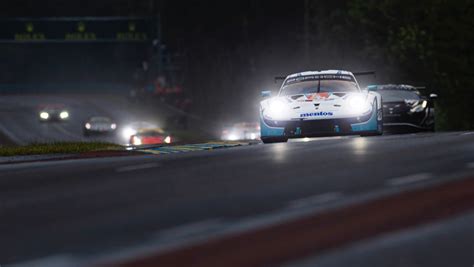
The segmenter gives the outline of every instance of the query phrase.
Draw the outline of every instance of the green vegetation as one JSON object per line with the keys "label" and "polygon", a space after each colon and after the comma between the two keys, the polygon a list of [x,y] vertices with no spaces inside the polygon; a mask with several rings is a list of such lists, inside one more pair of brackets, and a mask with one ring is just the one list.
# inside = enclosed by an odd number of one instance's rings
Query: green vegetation
{"label": "green vegetation", "polygon": [[0,147],[0,156],[9,156],[30,155],[53,154],[70,154],[88,152],[110,150],[120,150],[123,148],[118,145],[108,143],[94,142],[57,142],[59,143],[41,144],[32,144],[24,146],[6,146]]}
{"label": "green vegetation", "polygon": [[372,49],[378,49],[383,53],[379,53],[375,56],[401,70],[403,80],[416,82],[420,85],[426,85],[431,91],[439,94],[437,109],[437,126],[444,130],[461,130],[474,129],[474,51],[473,47],[474,39],[474,9],[473,2],[469,0],[448,1],[444,0],[401,1],[397,0],[351,0],[348,9],[348,16],[358,28],[358,33]]}

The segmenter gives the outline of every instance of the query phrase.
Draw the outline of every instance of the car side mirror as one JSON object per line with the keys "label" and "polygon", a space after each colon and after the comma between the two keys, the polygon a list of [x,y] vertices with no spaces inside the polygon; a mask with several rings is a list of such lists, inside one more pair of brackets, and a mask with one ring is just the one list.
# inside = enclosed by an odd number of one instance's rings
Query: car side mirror
{"label": "car side mirror", "polygon": [[430,94],[429,98],[430,96],[430,99],[434,100],[438,98],[438,95],[433,93],[431,94]]}
{"label": "car side mirror", "polygon": [[270,98],[272,96],[272,92],[270,91],[262,91],[261,93],[261,97],[264,98]]}

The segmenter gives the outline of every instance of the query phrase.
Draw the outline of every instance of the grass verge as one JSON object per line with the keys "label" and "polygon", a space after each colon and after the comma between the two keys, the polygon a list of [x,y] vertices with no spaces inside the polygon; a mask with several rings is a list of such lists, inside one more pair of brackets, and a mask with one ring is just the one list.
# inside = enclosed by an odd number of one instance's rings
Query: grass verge
{"label": "grass verge", "polygon": [[4,146],[0,147],[0,156],[12,156],[31,155],[54,154],[69,154],[89,152],[95,151],[114,150],[121,150],[123,147],[119,145],[109,143],[95,142],[57,142],[59,143],[39,144],[32,144],[24,146]]}

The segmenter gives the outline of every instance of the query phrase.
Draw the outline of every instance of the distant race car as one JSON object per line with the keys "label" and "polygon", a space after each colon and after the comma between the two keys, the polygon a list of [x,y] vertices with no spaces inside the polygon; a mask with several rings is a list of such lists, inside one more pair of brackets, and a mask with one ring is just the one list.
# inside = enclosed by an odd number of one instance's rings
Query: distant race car
{"label": "distant race car", "polygon": [[230,127],[225,128],[222,132],[221,136],[221,140],[227,141],[246,140],[255,140],[260,139],[260,126],[258,122],[253,123],[245,122],[240,122],[242,123],[237,123],[233,125]]}
{"label": "distant race car", "polygon": [[95,116],[97,117],[92,117],[87,120],[84,125],[83,132],[84,132],[84,136],[88,136],[102,134],[102,135],[106,134],[110,134],[114,133],[117,128],[117,124],[111,119],[107,117],[103,117]]}
{"label": "distant race car", "polygon": [[428,97],[422,95],[420,91],[424,87],[416,87],[408,85],[398,85],[390,84],[386,85],[370,85],[367,90],[377,92],[381,95],[383,100],[384,122],[384,127],[387,129],[410,129],[434,131],[435,127],[435,114],[434,101],[437,97],[437,94],[432,94]]}
{"label": "distant race car", "polygon": [[[261,139],[264,143],[285,142],[290,138],[339,135],[383,135],[383,117],[381,97],[378,93],[360,89],[359,85],[353,73],[346,71],[328,70],[326,71],[310,71],[290,75],[285,78],[277,96],[271,97],[271,91],[262,91],[262,97],[266,98],[260,104]],[[359,73],[364,75],[369,73]]]}
{"label": "distant race car", "polygon": [[123,139],[128,142],[130,139],[130,137],[138,133],[140,130],[145,129],[149,129],[160,128],[155,124],[150,122],[144,121],[137,121],[126,124],[125,126],[121,127],[121,134]]}
{"label": "distant race car", "polygon": [[160,128],[155,128],[151,129],[144,129],[140,130],[135,134],[130,137],[130,144],[133,145],[144,145],[165,144],[169,144],[173,141],[172,140],[170,135]]}
{"label": "distant race car", "polygon": [[53,105],[43,105],[38,108],[38,113],[39,119],[41,122],[62,121],[66,121],[68,120],[70,115],[69,112],[64,105],[59,104],[55,104]]}

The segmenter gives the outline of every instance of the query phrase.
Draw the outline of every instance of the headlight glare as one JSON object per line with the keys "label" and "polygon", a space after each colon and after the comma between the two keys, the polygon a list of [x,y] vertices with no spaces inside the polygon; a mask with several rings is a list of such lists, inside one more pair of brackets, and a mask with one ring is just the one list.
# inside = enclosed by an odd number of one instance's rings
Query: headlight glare
{"label": "headlight glare", "polygon": [[135,136],[133,136],[132,140],[132,144],[135,145],[142,145],[142,141],[139,137]]}
{"label": "headlight glare", "polygon": [[422,105],[423,109],[427,107],[428,103],[425,99],[422,103]]}
{"label": "headlight glare", "polygon": [[67,119],[69,117],[69,113],[66,111],[62,111],[60,114],[60,118],[63,119]]}
{"label": "headlight glare", "polygon": [[349,105],[351,109],[354,113],[361,114],[368,112],[371,108],[370,104],[368,104],[366,98],[362,96],[354,96],[349,99]]}
{"label": "headlight glare", "polygon": [[128,128],[125,128],[122,132],[123,137],[127,139],[129,139],[131,136],[136,134],[137,132],[137,131],[131,128],[127,127]]}
{"label": "headlight glare", "polygon": [[265,109],[265,114],[271,119],[279,119],[283,118],[286,114],[287,110],[286,107],[286,103],[285,103],[281,100],[275,99],[270,102],[266,110]]}
{"label": "headlight glare", "polygon": [[46,120],[49,118],[49,113],[47,112],[41,112],[40,114],[40,118]]}

